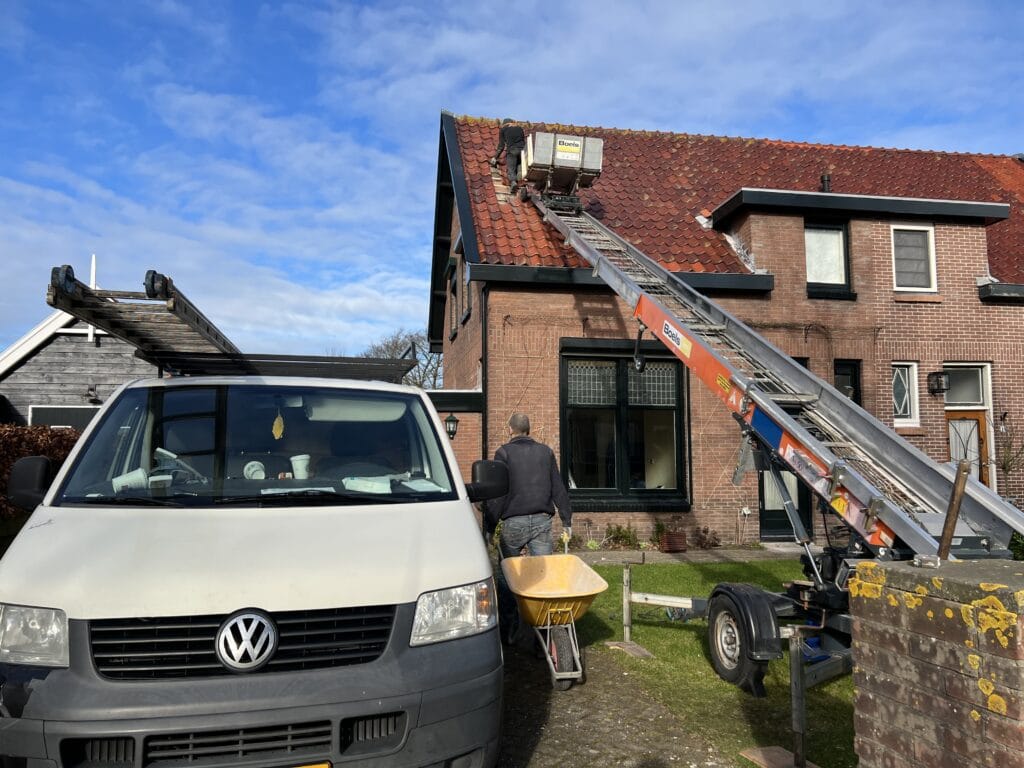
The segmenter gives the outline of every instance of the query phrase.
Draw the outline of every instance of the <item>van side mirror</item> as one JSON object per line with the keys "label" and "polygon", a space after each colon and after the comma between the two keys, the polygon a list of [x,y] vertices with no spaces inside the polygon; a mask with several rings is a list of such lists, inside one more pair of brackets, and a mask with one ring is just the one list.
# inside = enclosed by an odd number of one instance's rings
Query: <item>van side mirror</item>
{"label": "van side mirror", "polygon": [[466,485],[468,495],[471,502],[481,501],[501,497],[508,493],[509,478],[507,465],[502,462],[491,460],[478,460],[472,464],[472,482]]}
{"label": "van side mirror", "polygon": [[9,502],[16,507],[27,512],[33,511],[42,501],[53,478],[53,473],[50,458],[43,456],[32,456],[18,459],[11,468],[7,485],[7,493]]}

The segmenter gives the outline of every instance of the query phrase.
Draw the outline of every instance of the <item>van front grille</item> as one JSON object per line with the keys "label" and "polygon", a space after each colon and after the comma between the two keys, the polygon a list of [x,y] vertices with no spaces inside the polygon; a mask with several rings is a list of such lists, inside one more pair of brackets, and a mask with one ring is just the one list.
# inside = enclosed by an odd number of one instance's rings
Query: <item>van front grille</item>
{"label": "van front grille", "polygon": [[[99,674],[110,679],[133,680],[209,677],[235,674],[221,664],[216,655],[216,634],[228,615],[210,615],[185,617],[97,620],[90,621],[90,643],[94,662]],[[363,664],[376,660],[386,648],[396,611],[394,605],[308,611],[281,612],[271,615],[279,636],[278,648],[268,664],[253,674],[257,674]]]}
{"label": "van front grille", "polygon": [[329,757],[331,750],[332,729],[329,721],[321,721],[277,726],[168,734],[147,737],[144,743],[143,766],[149,768],[156,766],[167,768],[178,765],[199,766],[210,764],[235,764],[254,761],[276,761],[283,765],[300,764],[315,756]]}

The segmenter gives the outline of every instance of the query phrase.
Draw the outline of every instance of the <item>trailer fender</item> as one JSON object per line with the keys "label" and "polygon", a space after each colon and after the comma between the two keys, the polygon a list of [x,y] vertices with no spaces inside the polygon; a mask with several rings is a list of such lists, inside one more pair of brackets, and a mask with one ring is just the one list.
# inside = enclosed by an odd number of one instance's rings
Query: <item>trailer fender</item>
{"label": "trailer fender", "polygon": [[746,632],[748,642],[747,657],[759,661],[766,661],[782,658],[782,645],[774,606],[777,596],[751,584],[737,583],[719,583],[713,590],[710,600],[721,594],[729,596],[735,604],[741,615],[740,619]]}

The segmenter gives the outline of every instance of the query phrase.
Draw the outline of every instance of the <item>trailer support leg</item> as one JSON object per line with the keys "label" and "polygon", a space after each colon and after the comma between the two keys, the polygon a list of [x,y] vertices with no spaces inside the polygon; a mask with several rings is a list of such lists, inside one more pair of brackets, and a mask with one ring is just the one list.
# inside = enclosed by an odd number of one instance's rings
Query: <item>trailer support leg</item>
{"label": "trailer support leg", "polygon": [[789,638],[789,649],[793,743],[793,765],[797,768],[806,768],[805,736],[806,730],[806,692],[804,676],[804,666],[801,637],[799,631],[794,631]]}

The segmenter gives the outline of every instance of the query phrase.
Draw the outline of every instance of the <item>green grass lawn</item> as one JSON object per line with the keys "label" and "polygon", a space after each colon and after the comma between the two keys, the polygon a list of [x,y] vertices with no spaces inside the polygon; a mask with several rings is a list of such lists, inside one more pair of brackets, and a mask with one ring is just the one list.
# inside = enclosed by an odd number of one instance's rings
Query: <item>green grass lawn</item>
{"label": "green grass lawn", "polygon": [[[747,747],[778,745],[792,750],[788,657],[771,663],[764,682],[769,696],[758,700],[716,677],[707,652],[707,625],[702,619],[686,622],[668,621],[664,609],[633,605],[633,640],[655,655],[653,659],[637,659],[615,650],[622,666],[681,719],[687,732],[696,733],[726,754],[736,755],[736,766],[751,766],[737,754]],[[719,582],[749,582],[777,591],[785,581],[803,578],[799,563],[794,561],[764,561],[748,563],[657,564],[632,567],[633,591],[683,596],[707,596]],[[853,750],[852,678],[846,675],[807,691],[807,758],[823,768],[853,768],[858,763]],[[576,624],[583,645],[595,645],[622,638],[622,566],[596,566],[610,586]]]}

